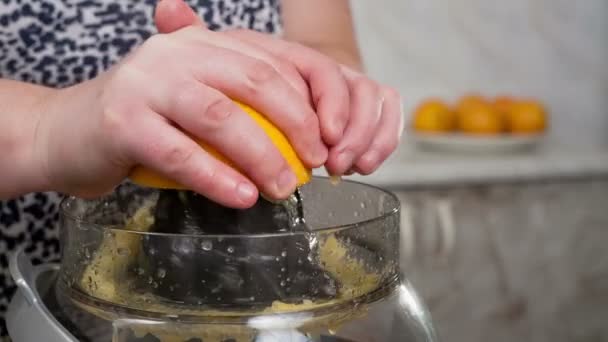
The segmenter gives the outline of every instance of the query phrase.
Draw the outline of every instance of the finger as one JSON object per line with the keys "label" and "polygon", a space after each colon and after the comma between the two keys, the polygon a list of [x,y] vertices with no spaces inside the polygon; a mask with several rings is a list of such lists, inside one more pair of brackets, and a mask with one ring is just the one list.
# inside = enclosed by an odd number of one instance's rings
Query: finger
{"label": "finger", "polygon": [[232,98],[244,102],[262,113],[285,134],[304,163],[311,167],[318,167],[324,164],[327,158],[327,149],[320,136],[318,120],[315,113],[308,103],[295,91],[273,67],[262,61],[228,50],[214,47],[213,53],[209,53],[205,62],[195,65],[197,77],[200,81]]}
{"label": "finger", "polygon": [[192,41],[215,46],[231,50],[263,61],[274,67],[277,71],[307,102],[311,103],[310,91],[306,82],[291,63],[277,57],[271,53],[259,46],[236,38],[223,32],[221,33],[206,31],[205,34],[201,34],[200,30],[193,29],[188,31],[189,37]]}
{"label": "finger", "polygon": [[319,119],[322,137],[326,144],[331,146],[337,144],[341,139],[348,121],[350,110],[349,87],[338,65],[330,58],[314,50],[295,43],[285,41],[266,35],[257,32],[241,30],[227,33],[262,47],[280,58],[290,61],[296,68],[309,85],[313,102]]}
{"label": "finger", "polygon": [[194,80],[174,88],[173,94],[168,97],[173,100],[162,102],[157,110],[196,137],[218,150],[220,154],[228,158],[238,170],[250,178],[262,191],[266,195],[274,199],[284,199],[294,192],[297,184],[297,179],[294,173],[277,148],[259,125],[248,115],[241,110],[234,102],[218,91]]}
{"label": "finger", "polygon": [[403,132],[404,120],[401,97],[397,91],[389,88],[384,90],[384,99],[382,107],[382,115],[372,143],[370,147],[359,159],[355,164],[356,170],[358,173],[366,175],[375,171],[395,150],[398,146]]}
{"label": "finger", "polygon": [[342,175],[352,167],[362,154],[366,152],[372,141],[381,116],[383,97],[379,86],[369,79],[363,77],[359,77],[351,81],[351,116],[343,138],[337,145],[331,148],[326,167],[333,175]]}
{"label": "finger", "polygon": [[157,3],[155,14],[155,23],[157,28],[160,33],[170,33],[188,26],[205,26],[201,18],[182,0],[162,0]]}
{"label": "finger", "polygon": [[249,208],[256,202],[258,194],[255,186],[245,177],[230,167],[215,158],[206,152],[196,143],[155,113],[151,112],[138,125],[138,134],[133,134],[126,138],[127,148],[131,156],[136,163],[149,168],[225,206],[237,208]]}

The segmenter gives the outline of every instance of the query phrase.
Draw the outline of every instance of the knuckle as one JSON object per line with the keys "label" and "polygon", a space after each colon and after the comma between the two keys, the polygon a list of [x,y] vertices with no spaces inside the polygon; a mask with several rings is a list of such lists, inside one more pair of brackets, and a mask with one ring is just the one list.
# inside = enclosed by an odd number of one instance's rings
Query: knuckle
{"label": "knuckle", "polygon": [[192,158],[196,152],[197,147],[193,145],[186,146],[180,145],[176,145],[165,149],[160,155],[161,161],[171,169],[170,172],[177,174],[182,170],[184,170],[186,166]]}
{"label": "knuckle", "polygon": [[187,112],[191,112],[190,108],[196,107],[198,103],[200,103],[199,99],[200,97],[200,90],[196,83],[192,82],[182,82],[175,84],[173,92],[173,96],[170,96],[169,110],[175,114],[179,114],[185,111]]}
{"label": "knuckle", "polygon": [[250,156],[249,161],[245,167],[251,176],[264,184],[272,182],[275,180],[280,170],[284,167],[285,163],[282,157],[275,146],[269,140],[268,143],[261,144],[259,148],[250,151]]}
{"label": "knuckle", "polygon": [[247,75],[247,85],[250,90],[255,90],[264,85],[275,81],[279,77],[278,73],[272,65],[260,60],[256,60],[248,66]]}
{"label": "knuckle", "polygon": [[373,81],[364,77],[357,77],[353,82],[353,90],[357,95],[364,94],[375,93],[379,92],[378,85]]}
{"label": "knuckle", "polygon": [[310,114],[305,114],[298,117],[298,119],[294,121],[294,128],[293,126],[294,131],[311,136],[315,136],[310,133],[317,131],[319,131],[319,121],[316,115]]}
{"label": "knuckle", "polygon": [[398,90],[392,87],[384,87],[383,91],[385,99],[391,101],[397,102],[401,102],[401,95]]}
{"label": "knuckle", "polygon": [[100,126],[103,131],[108,132],[112,132],[116,133],[118,132],[122,132],[124,127],[126,126],[126,121],[125,115],[122,114],[122,110],[114,106],[110,106],[104,110],[101,119]]}
{"label": "knuckle", "polygon": [[219,180],[220,174],[218,171],[218,167],[213,165],[207,165],[206,167],[197,169],[194,177],[201,188],[205,189],[207,192],[211,193],[215,192],[215,190],[219,188],[219,184],[220,184]]}
{"label": "knuckle", "polygon": [[231,101],[226,98],[219,97],[211,100],[205,108],[202,116],[203,126],[208,129],[217,129],[221,127],[226,120],[230,117],[234,110],[234,105]]}

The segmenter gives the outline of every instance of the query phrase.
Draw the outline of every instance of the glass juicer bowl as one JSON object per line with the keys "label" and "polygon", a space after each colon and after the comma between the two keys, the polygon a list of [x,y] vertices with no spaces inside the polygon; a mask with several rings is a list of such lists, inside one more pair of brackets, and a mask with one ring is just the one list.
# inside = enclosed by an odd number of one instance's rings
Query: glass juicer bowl
{"label": "glass juicer bowl", "polygon": [[322,341],[349,342],[394,341],[435,341],[435,336],[427,311],[409,284],[400,277],[399,200],[393,195],[375,187],[348,181],[335,185],[325,178],[316,178],[300,190],[304,222],[291,222],[300,225],[298,229],[288,228],[271,233],[264,229],[248,234],[222,234],[224,226],[211,233],[194,230],[179,233],[154,230],[160,219],[155,213],[164,206],[161,190],[124,186],[105,198],[93,200],[67,198],[62,205],[62,230],[63,256],[56,292],[64,312],[60,320],[82,341],[147,342],[151,341],[174,342]]}

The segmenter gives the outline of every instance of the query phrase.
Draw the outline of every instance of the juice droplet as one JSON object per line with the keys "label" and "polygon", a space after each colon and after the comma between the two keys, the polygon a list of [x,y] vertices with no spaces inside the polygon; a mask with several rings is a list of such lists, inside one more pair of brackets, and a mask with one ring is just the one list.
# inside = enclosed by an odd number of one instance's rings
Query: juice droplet
{"label": "juice droplet", "polygon": [[162,279],[163,278],[166,276],[166,270],[162,268],[159,268],[157,271],[157,277]]}
{"label": "juice droplet", "polygon": [[202,241],[200,246],[202,250],[209,251],[212,249],[213,245],[211,241],[205,240],[206,241]]}
{"label": "juice droplet", "polygon": [[337,176],[333,175],[329,177],[329,180],[332,185],[335,186],[339,185],[342,180],[341,176]]}

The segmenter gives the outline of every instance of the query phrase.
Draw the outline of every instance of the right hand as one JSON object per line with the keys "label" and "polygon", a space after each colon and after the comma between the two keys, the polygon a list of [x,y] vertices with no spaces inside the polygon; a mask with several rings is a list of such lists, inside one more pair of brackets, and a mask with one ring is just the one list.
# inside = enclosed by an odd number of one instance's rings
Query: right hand
{"label": "right hand", "polygon": [[[255,204],[259,190],[276,199],[285,198],[295,190],[296,179],[290,168],[261,128],[230,99],[238,99],[263,113],[284,132],[305,164],[312,168],[322,166],[327,159],[328,151],[322,140],[317,117],[310,103],[308,86],[292,65],[233,37],[207,30],[200,26],[190,26],[172,33],[153,36],[118,65],[93,80],[58,91],[45,102],[50,115],[43,115],[38,123],[35,148],[48,188],[84,197],[98,196],[109,191],[123,180],[134,166],[142,165],[160,173],[224,205],[237,208],[245,208]],[[219,161],[202,149],[189,135],[199,138],[232,160],[242,174]]]}

